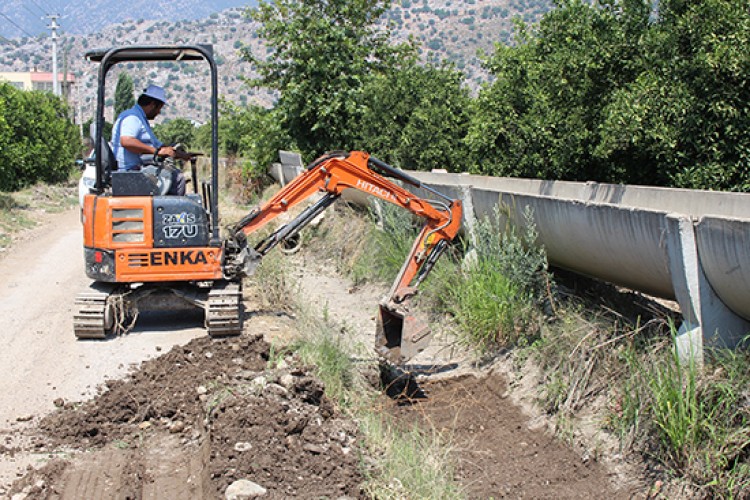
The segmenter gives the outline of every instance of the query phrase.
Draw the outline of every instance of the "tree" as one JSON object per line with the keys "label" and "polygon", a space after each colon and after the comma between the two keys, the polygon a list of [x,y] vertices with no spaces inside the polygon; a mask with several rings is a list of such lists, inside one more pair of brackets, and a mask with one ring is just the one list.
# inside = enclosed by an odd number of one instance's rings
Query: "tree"
{"label": "tree", "polygon": [[191,148],[193,145],[196,131],[194,126],[190,120],[183,118],[175,118],[164,123],[154,126],[154,133],[160,140],[166,144],[181,144],[187,148]]}
{"label": "tree", "polygon": [[261,24],[258,34],[272,51],[269,57],[255,55],[246,47],[242,56],[253,64],[260,77],[250,83],[259,86],[266,87],[279,92],[279,98],[274,109],[274,115],[295,145],[308,157],[313,157],[331,149],[350,149],[356,141],[359,122],[362,116],[362,89],[369,80],[414,54],[413,48],[410,44],[389,45],[389,31],[375,27],[387,6],[386,0],[281,0],[262,2],[257,9],[250,12],[251,18]]}
{"label": "tree", "polygon": [[378,157],[401,168],[429,171],[434,168],[442,168],[451,171],[461,171],[465,169],[466,148],[464,142],[469,120],[468,115],[470,99],[468,88],[462,88],[463,74],[450,66],[421,65],[414,63],[407,66],[390,71],[371,80],[363,89],[363,101],[364,115],[360,125],[361,133],[360,147],[369,151]]}
{"label": "tree", "polygon": [[484,63],[496,80],[482,89],[476,101],[467,140],[472,154],[473,170],[480,173],[543,178],[661,185],[696,188],[750,191],[750,50],[750,15],[746,0],[661,0],[655,16],[651,0],[600,0],[589,5],[581,0],[557,0],[557,8],[545,15],[535,30],[520,24],[515,47],[499,46]]}
{"label": "tree", "polygon": [[663,183],[680,187],[750,191],[750,50],[750,13],[745,0],[663,0],[659,5],[659,17],[645,41],[643,70],[637,79],[613,96],[607,120],[603,121],[601,154],[614,158],[635,158],[650,166]]}
{"label": "tree", "polygon": [[474,108],[473,119],[467,142],[474,153],[474,169],[481,173],[552,179],[591,180],[610,182],[627,181],[619,166],[596,154],[599,138],[599,126],[612,92],[635,79],[639,71],[638,56],[640,35],[648,28],[649,4],[646,0],[601,1],[593,6],[579,0],[559,0],[557,8],[544,16],[535,32],[521,22],[517,27],[517,45],[512,47],[497,45],[494,54],[485,60],[485,66],[497,79],[481,90]]}
{"label": "tree", "polygon": [[76,154],[81,150],[81,143],[77,128],[70,119],[70,111],[61,99],[47,92],[31,91],[22,91],[8,84],[0,83],[0,190],[7,191],[17,189],[40,181],[51,182],[59,182],[67,179],[70,174]]}
{"label": "tree", "polygon": [[123,111],[133,107],[135,103],[134,92],[134,86],[132,78],[126,73],[122,71],[118,76],[115,92],[114,116],[117,117]]}

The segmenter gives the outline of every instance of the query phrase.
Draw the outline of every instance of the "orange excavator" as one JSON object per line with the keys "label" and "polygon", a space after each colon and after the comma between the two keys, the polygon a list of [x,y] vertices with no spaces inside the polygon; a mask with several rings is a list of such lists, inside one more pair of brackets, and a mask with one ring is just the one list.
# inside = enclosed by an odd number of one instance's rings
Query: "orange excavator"
{"label": "orange excavator", "polygon": [[[218,169],[216,75],[211,49],[205,46],[133,46],[87,53],[89,59],[101,63],[95,146],[96,179],[90,193],[84,196],[82,215],[86,272],[95,281],[76,298],[74,328],[77,338],[104,338],[126,327],[124,319],[145,310],[172,310],[183,307],[204,309],[206,327],[211,336],[238,335],[242,330],[242,278],[252,274],[260,259],[278,244],[293,240],[307,224],[335,202],[346,189],[355,189],[404,208],[426,221],[391,288],[379,305],[375,350],[394,363],[407,360],[424,348],[429,338],[429,329],[409,312],[409,301],[440,256],[459,231],[462,217],[462,201],[447,197],[405,173],[361,151],[328,153],[315,161],[265,203],[257,207],[231,228],[225,238],[218,237]],[[104,80],[108,69],[116,63],[130,61],[184,61],[207,60],[212,73],[212,130],[211,179],[203,182],[202,197],[198,193],[195,167],[192,182],[196,192],[181,196],[166,196],[169,174],[164,176],[160,165],[138,172],[118,172],[106,142],[102,140]],[[247,241],[275,218],[313,197],[319,198],[295,217],[252,246]],[[432,199],[421,198],[389,178],[418,189]]]}

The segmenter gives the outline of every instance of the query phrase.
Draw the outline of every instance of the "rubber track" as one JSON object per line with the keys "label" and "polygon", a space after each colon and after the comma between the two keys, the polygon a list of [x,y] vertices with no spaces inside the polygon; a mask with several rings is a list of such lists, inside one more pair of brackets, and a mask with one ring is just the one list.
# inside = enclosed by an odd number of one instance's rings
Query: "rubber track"
{"label": "rubber track", "polygon": [[205,315],[206,319],[205,322],[209,335],[213,337],[234,336],[242,334],[242,292],[239,283],[224,283],[222,284],[216,284],[209,293],[208,298]]}
{"label": "rubber track", "polygon": [[74,316],[74,333],[77,338],[86,339],[102,339],[106,338],[108,331],[105,324],[105,315],[107,304],[108,292],[94,289],[90,289],[86,291],[79,293],[74,302],[75,311]]}

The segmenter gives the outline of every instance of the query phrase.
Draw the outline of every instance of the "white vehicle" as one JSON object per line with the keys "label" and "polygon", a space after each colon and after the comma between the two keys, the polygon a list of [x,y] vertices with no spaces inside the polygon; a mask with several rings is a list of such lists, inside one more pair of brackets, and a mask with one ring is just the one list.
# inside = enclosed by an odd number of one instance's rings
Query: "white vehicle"
{"label": "white vehicle", "polygon": [[78,190],[80,206],[83,208],[84,200],[84,195],[94,193],[94,191],[96,180],[96,168],[94,154],[94,149],[89,153],[88,157],[82,160],[78,160],[76,163],[82,171],[82,175],[79,181]]}

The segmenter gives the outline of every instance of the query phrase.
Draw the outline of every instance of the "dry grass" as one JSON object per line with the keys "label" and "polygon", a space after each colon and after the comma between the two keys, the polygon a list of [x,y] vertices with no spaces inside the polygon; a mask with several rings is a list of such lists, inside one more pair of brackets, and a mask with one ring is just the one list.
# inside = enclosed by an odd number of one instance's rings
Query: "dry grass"
{"label": "dry grass", "polygon": [[20,233],[35,226],[44,219],[45,214],[52,213],[58,213],[71,208],[77,204],[77,186],[72,183],[56,185],[39,184],[16,192],[8,193],[0,193],[0,249],[5,249],[11,244],[14,237]]}

